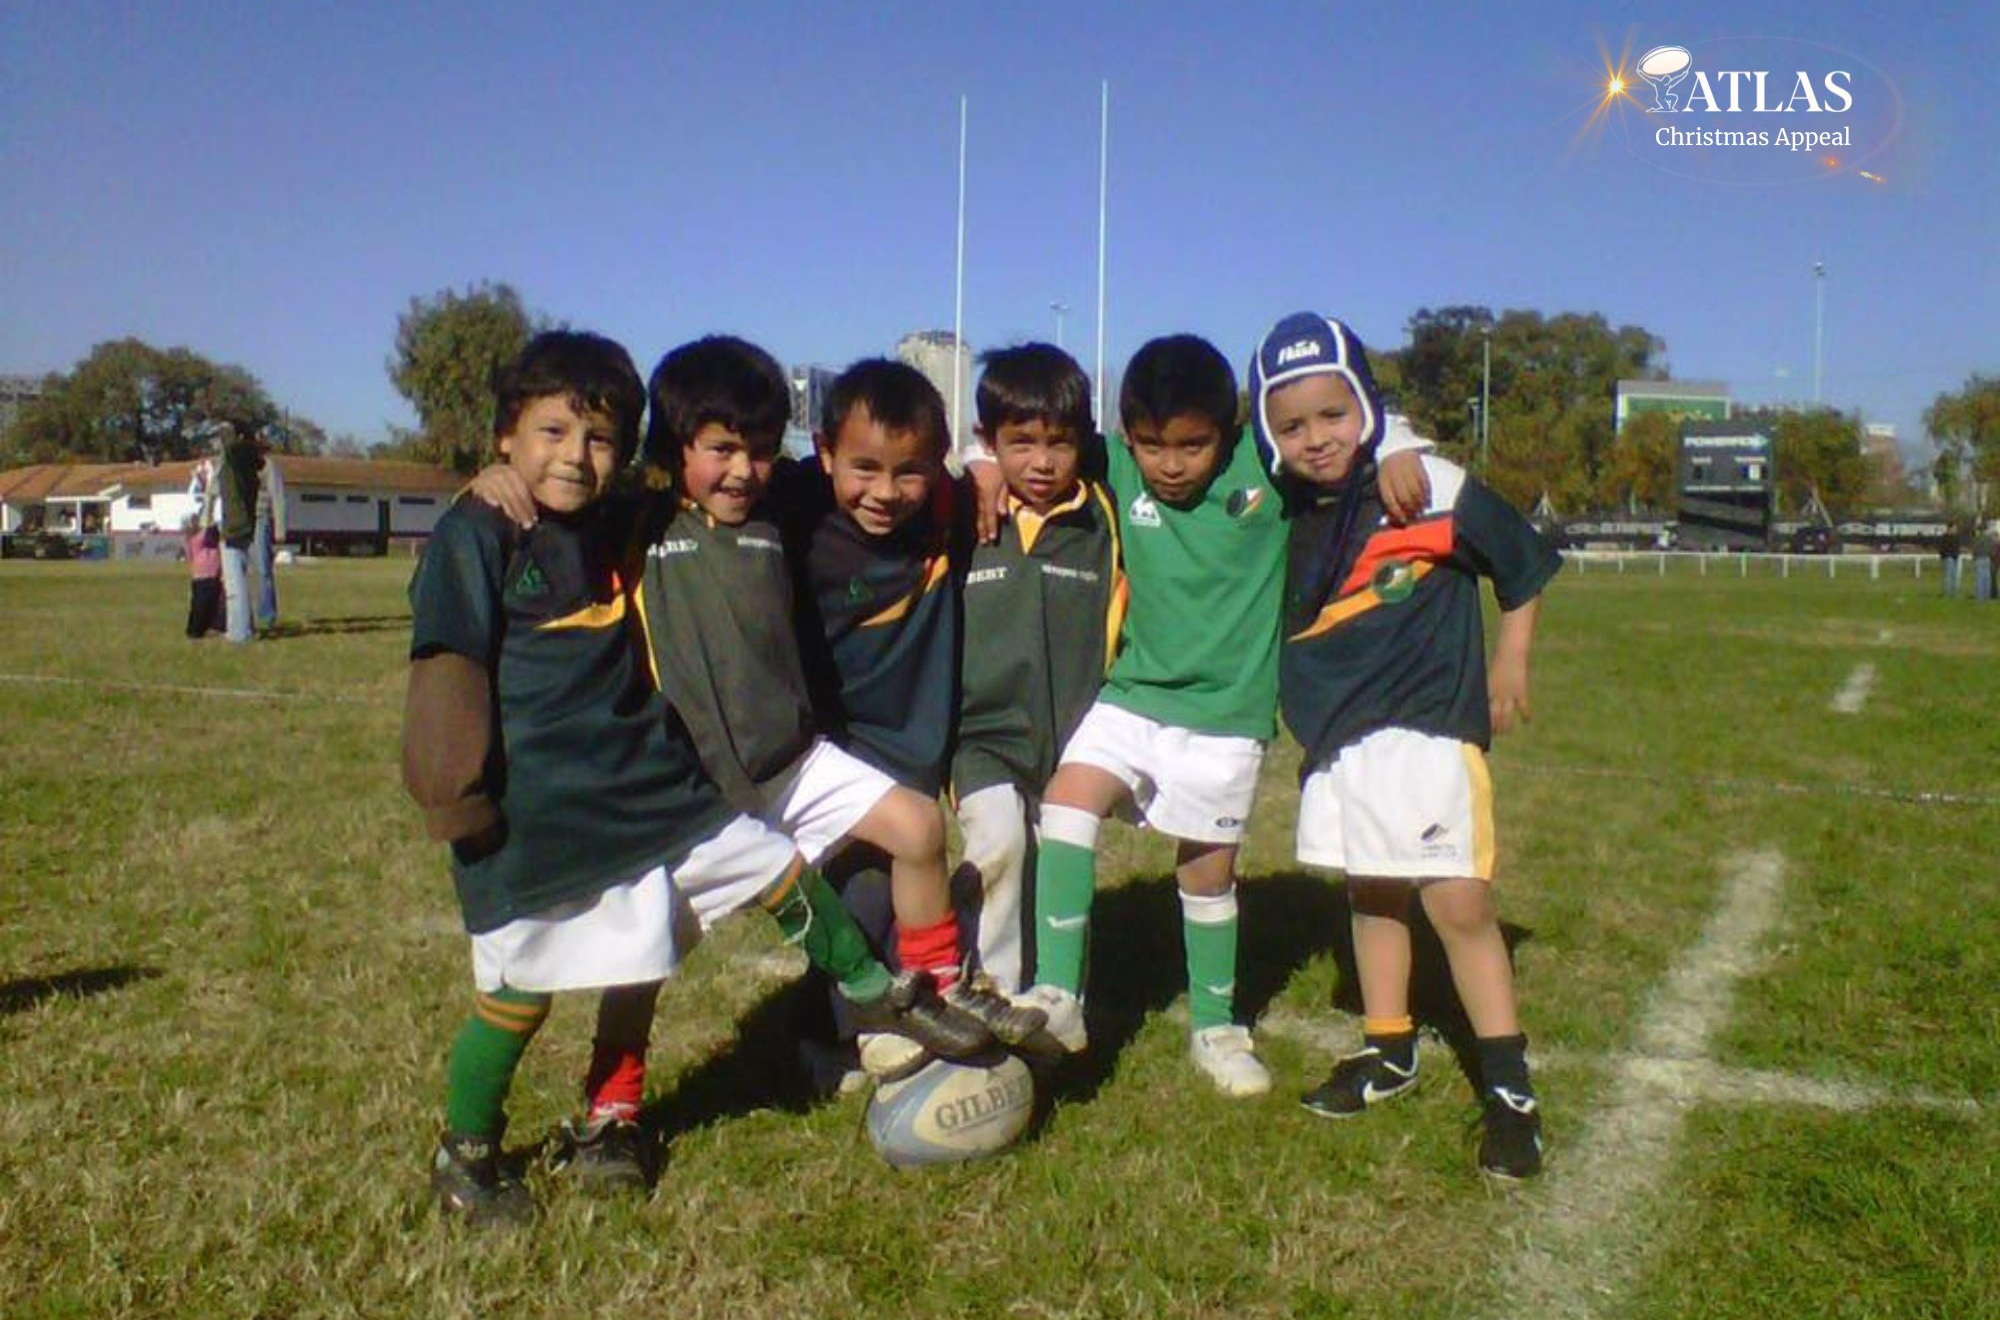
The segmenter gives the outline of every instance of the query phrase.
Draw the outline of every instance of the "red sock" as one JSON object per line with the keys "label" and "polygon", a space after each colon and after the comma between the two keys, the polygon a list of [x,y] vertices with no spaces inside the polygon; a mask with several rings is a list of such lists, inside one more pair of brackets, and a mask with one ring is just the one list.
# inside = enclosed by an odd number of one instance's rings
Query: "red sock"
{"label": "red sock", "polygon": [[930,926],[914,927],[899,924],[897,928],[897,956],[901,967],[929,972],[942,992],[957,982],[960,970],[959,930],[955,915],[949,913],[944,919]]}
{"label": "red sock", "polygon": [[608,988],[601,997],[592,1060],[585,1084],[589,1120],[612,1118],[627,1120],[636,1118],[643,1103],[647,1047],[659,985],[653,984]]}

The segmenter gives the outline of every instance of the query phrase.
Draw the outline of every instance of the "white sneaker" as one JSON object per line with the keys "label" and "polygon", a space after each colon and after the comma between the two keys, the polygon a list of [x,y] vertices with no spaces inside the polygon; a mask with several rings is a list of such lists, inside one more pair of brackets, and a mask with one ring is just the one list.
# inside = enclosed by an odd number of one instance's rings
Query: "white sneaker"
{"label": "white sneaker", "polygon": [[1013,998],[1016,1004],[1042,1011],[1047,1018],[1041,1031],[1066,1053],[1078,1054],[1086,1051],[1088,1040],[1083,1005],[1079,997],[1064,988],[1050,984],[1036,984]]}
{"label": "white sneaker", "polygon": [[1233,1098],[1245,1098],[1266,1094],[1271,1088],[1271,1075],[1255,1055],[1250,1031],[1243,1026],[1230,1024],[1206,1028],[1193,1033],[1190,1043],[1190,1054],[1196,1066],[1207,1075],[1224,1095]]}

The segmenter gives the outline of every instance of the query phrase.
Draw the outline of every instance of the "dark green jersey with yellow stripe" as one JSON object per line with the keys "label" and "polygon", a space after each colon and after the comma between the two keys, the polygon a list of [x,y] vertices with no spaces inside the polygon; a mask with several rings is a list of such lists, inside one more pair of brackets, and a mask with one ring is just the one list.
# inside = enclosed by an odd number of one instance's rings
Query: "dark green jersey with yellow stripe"
{"label": "dark green jersey with yellow stripe", "polygon": [[1017,507],[1003,526],[997,544],[973,546],[963,586],[964,647],[958,740],[952,767],[953,790],[960,796],[1004,782],[1038,798],[1054,771],[1061,749],[1096,697],[1118,639],[1126,595],[1119,560],[1116,509],[1106,491],[1093,483],[1084,483],[1073,498],[1042,516]]}
{"label": "dark green jersey with yellow stripe", "polygon": [[545,515],[531,531],[517,532],[499,511],[467,499],[440,518],[411,583],[413,661],[449,650],[483,665],[491,676],[494,730],[484,777],[499,807],[505,831],[498,847],[474,859],[455,851],[454,876],[467,927],[477,934],[563,901],[589,896],[658,864],[677,865],[690,849],[719,830],[732,814],[700,768],[690,740],[649,679],[626,589],[630,573],[599,505],[574,520]]}
{"label": "dark green jersey with yellow stripe", "polygon": [[833,505],[823,475],[801,470],[807,488],[788,490],[785,517],[800,579],[798,640],[821,731],[909,788],[931,795],[943,788],[956,712],[960,629],[956,568],[962,561],[968,536],[958,520],[960,500],[952,482],[938,482],[931,507],[888,536],[871,536]]}
{"label": "dark green jersey with yellow stripe", "polygon": [[1364,526],[1373,527],[1356,561],[1328,600],[1305,599],[1298,595],[1324,551],[1337,502],[1299,509],[1290,520],[1285,638],[1280,661],[1280,699],[1286,723],[1306,751],[1302,774],[1332,761],[1341,749],[1378,730],[1394,726],[1454,738],[1485,748],[1492,742],[1478,578],[1491,578],[1501,609],[1512,610],[1534,598],[1561,566],[1560,555],[1512,506],[1450,462],[1427,455],[1423,458],[1433,497],[1424,515],[1405,527],[1387,525],[1372,494],[1363,510]]}

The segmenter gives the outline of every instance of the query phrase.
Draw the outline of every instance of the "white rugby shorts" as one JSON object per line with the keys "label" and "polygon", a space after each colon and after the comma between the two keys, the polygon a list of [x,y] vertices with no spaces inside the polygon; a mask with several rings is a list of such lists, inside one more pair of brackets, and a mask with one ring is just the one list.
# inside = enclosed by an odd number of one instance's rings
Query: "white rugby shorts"
{"label": "white rugby shorts", "polygon": [[798,863],[793,842],[752,817],[739,816],[693,850],[671,874],[661,865],[590,897],[557,904],[470,938],[475,987],[489,993],[507,987],[537,993],[651,982],[670,976],[713,923],[754,901]]}
{"label": "white rugby shorts", "polygon": [[765,790],[762,819],[790,837],[808,862],[815,863],[846,836],[897,784],[889,775],[823,738],[817,739],[800,761]]}
{"label": "white rugby shorts", "polygon": [[1334,761],[1313,771],[1304,782],[1299,805],[1297,854],[1299,861],[1368,877],[1493,879],[1495,849],[1490,778],[1481,748],[1453,738],[1390,727],[1345,747]]}
{"label": "white rugby shorts", "polygon": [[1126,784],[1146,824],[1166,835],[1198,842],[1235,845],[1243,838],[1252,807],[1265,744],[1253,738],[1202,733],[1164,724],[1100,700],[1089,709],[1061,754],[1061,762],[1087,764],[1110,773]]}

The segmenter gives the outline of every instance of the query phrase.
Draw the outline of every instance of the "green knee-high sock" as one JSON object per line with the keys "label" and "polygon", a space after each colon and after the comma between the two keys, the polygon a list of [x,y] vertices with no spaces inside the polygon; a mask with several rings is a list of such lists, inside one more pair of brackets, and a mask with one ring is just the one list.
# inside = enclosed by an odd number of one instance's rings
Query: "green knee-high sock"
{"label": "green knee-high sock", "polygon": [[1238,939],[1238,908],[1234,888],[1222,894],[1209,897],[1180,892],[1192,1028],[1196,1031],[1232,1023]]}
{"label": "green knee-high sock", "polygon": [[530,1041],[549,1013],[553,996],[503,988],[496,993],[478,993],[474,1009],[453,1043],[448,1064],[446,1114],[447,1129],[454,1134],[498,1141],[506,1128],[505,1103],[515,1072]]}
{"label": "green knee-high sock", "polygon": [[853,917],[817,870],[801,861],[762,896],[761,904],[775,919],[788,943],[801,946],[812,964],[835,979],[848,999],[860,1001],[876,998],[888,989],[892,977],[874,954]]}
{"label": "green knee-high sock", "polygon": [[1100,818],[1079,809],[1047,804],[1042,808],[1035,874],[1036,952],[1035,983],[1055,985],[1076,995],[1082,992],[1089,917],[1095,889],[1095,841]]}

